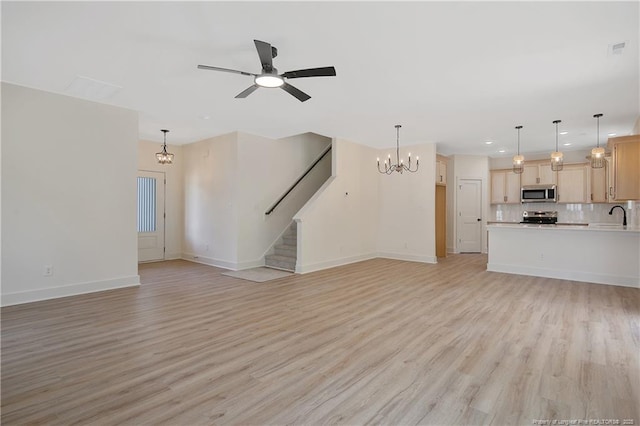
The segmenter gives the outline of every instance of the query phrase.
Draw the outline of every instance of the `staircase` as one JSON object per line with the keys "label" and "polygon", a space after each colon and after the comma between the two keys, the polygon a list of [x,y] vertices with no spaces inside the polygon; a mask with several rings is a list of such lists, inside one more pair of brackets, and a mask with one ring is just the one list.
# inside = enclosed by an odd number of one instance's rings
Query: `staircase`
{"label": "staircase", "polygon": [[285,233],[282,238],[282,242],[274,246],[274,254],[266,255],[265,258],[265,266],[271,268],[295,272],[295,269],[297,257],[297,224],[295,221]]}

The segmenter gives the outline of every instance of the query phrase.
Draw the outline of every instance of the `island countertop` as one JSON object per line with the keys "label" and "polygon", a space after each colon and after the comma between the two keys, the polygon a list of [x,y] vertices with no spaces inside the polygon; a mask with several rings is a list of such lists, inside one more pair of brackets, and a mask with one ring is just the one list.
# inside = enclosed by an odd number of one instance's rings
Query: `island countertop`
{"label": "island countertop", "polygon": [[640,288],[640,229],[636,227],[625,227],[608,224],[593,224],[589,226],[505,223],[497,224],[487,224],[488,236],[488,259],[487,270],[491,271],[571,280],[603,284],[618,285]]}

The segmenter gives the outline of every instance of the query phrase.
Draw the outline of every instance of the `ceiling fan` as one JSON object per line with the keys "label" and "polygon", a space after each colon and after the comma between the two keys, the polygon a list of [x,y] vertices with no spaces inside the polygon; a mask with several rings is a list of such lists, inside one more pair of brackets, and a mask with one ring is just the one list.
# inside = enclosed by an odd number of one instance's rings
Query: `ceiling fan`
{"label": "ceiling fan", "polygon": [[326,67],[306,69],[286,72],[279,75],[277,70],[273,65],[272,59],[277,56],[277,49],[266,42],[258,40],[254,40],[255,45],[262,65],[262,72],[259,74],[224,68],[205,65],[198,65],[198,69],[218,71],[226,72],[250,76],[254,76],[254,84],[238,94],[235,98],[245,98],[257,89],[261,87],[270,88],[280,88],[292,95],[302,102],[310,99],[310,96],[293,86],[287,83],[284,79],[325,76],[336,76],[336,72],[334,66]]}

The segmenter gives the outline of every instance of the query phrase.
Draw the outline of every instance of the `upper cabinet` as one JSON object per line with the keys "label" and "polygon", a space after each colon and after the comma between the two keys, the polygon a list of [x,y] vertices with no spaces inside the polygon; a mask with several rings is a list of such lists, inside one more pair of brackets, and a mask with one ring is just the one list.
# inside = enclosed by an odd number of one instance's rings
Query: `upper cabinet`
{"label": "upper cabinet", "polygon": [[446,185],[447,163],[446,157],[438,155],[436,157],[436,185]]}
{"label": "upper cabinet", "polygon": [[550,162],[546,161],[541,162],[533,162],[525,163],[523,172],[521,178],[521,185],[523,186],[527,185],[546,184],[556,184],[556,173],[551,170]]}
{"label": "upper cabinet", "polygon": [[562,170],[557,172],[557,180],[558,202],[563,203],[585,203],[590,201],[590,197],[587,190],[588,186],[588,181],[589,163],[583,164],[565,164]]}
{"label": "upper cabinet", "polygon": [[609,201],[609,179],[610,161],[610,157],[605,157],[605,165],[601,168],[593,168],[589,167],[590,171],[590,201],[596,203],[605,203]]}
{"label": "upper cabinet", "polygon": [[490,172],[491,178],[491,204],[515,204],[521,202],[520,185],[520,175],[514,173],[510,168],[505,170],[493,170]]}
{"label": "upper cabinet", "polygon": [[612,153],[612,166],[613,182],[612,189],[613,201],[640,200],[640,135],[631,135],[622,137],[610,138],[608,142],[608,147]]}

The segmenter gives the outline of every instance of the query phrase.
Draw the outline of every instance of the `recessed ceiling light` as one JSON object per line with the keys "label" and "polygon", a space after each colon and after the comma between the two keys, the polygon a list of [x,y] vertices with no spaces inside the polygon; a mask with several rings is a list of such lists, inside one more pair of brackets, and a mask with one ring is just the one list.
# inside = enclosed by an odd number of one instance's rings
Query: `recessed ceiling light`
{"label": "recessed ceiling light", "polygon": [[563,131],[558,134],[563,135],[569,134],[568,133],[568,131]]}
{"label": "recessed ceiling light", "polygon": [[489,145],[493,143],[493,141],[485,141],[485,144]]}
{"label": "recessed ceiling light", "polygon": [[569,146],[573,144],[571,142],[567,142],[562,144],[565,146]]}
{"label": "recessed ceiling light", "polygon": [[613,137],[611,136],[615,136],[618,134],[614,133],[608,133],[608,136]]}
{"label": "recessed ceiling light", "polygon": [[506,152],[506,150],[504,149],[502,149],[497,152],[502,153]]}
{"label": "recessed ceiling light", "polygon": [[209,120],[211,117],[208,115],[200,115],[199,118],[203,120]]}

